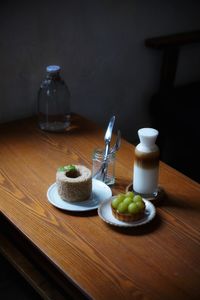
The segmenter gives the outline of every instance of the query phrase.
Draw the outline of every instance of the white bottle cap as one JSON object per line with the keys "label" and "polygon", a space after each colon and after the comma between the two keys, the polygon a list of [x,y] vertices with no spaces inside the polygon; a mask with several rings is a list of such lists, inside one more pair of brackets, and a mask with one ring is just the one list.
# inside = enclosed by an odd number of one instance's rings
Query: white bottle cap
{"label": "white bottle cap", "polygon": [[138,132],[139,137],[141,144],[143,144],[145,146],[149,147],[154,145],[157,137],[159,133],[156,129],[152,128],[141,128],[143,129],[139,129]]}
{"label": "white bottle cap", "polygon": [[56,65],[49,65],[51,66],[47,66],[46,71],[49,73],[56,73],[60,71],[61,69],[61,67]]}

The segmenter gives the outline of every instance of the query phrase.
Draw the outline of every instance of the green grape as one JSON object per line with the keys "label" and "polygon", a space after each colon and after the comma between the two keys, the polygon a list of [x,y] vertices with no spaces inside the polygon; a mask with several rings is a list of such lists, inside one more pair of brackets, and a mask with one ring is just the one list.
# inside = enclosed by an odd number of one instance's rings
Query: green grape
{"label": "green grape", "polygon": [[135,195],[133,199],[134,202],[142,201],[142,197],[139,195]]}
{"label": "green grape", "polygon": [[125,198],[125,195],[121,193],[117,195],[117,199],[118,197],[122,202]]}
{"label": "green grape", "polygon": [[140,212],[141,211],[144,209],[145,205],[143,201],[137,201],[136,204]]}
{"label": "green grape", "polygon": [[127,207],[131,202],[132,204],[132,198],[130,197],[126,197],[125,199],[124,197],[123,203],[126,203]]}
{"label": "green grape", "polygon": [[130,204],[129,204],[128,208],[128,212],[132,214],[138,213],[139,210],[137,204],[133,202]]}
{"label": "green grape", "polygon": [[122,198],[118,196],[114,198],[111,203],[112,203],[112,207],[115,209],[117,209],[117,208],[120,202],[121,203],[123,200],[123,198]]}
{"label": "green grape", "polygon": [[122,202],[120,203],[119,204],[117,208],[117,210],[121,213],[125,213],[127,211],[128,205],[126,203]]}
{"label": "green grape", "polygon": [[126,197],[129,197],[133,199],[134,195],[134,192],[132,191],[130,191],[126,193]]}

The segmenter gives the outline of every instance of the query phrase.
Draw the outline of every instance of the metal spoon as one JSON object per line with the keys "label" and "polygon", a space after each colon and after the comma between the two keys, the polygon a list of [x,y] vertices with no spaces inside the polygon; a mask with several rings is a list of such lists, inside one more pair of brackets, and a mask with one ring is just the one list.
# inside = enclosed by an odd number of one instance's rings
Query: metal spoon
{"label": "metal spoon", "polygon": [[112,116],[112,118],[110,120],[106,133],[104,138],[105,142],[105,146],[104,157],[102,165],[101,173],[102,175],[102,179],[104,183],[106,177],[108,164],[107,162],[107,158],[109,154],[110,148],[110,143],[112,135],[112,132],[115,120],[115,116]]}
{"label": "metal spoon", "polygon": [[112,135],[112,132],[115,120],[115,116],[112,116],[112,117],[109,122],[104,138],[105,144],[105,146],[103,154],[103,161],[100,167],[100,168],[93,177],[104,181],[107,171],[107,159],[110,149],[110,143]]}

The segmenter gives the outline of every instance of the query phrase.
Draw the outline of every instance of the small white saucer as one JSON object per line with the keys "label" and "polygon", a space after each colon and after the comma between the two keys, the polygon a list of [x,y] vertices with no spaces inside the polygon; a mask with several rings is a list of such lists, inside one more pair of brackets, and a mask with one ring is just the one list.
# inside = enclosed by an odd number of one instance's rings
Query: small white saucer
{"label": "small white saucer", "polygon": [[110,188],[104,183],[101,181],[94,179],[92,179],[92,194],[90,198],[88,200],[80,202],[73,202],[75,203],[65,201],[60,198],[57,191],[57,187],[56,183],[52,184],[48,189],[47,194],[48,201],[56,207],[64,210],[81,212],[82,211],[87,211],[92,210],[98,208],[99,204],[112,196],[112,192]]}
{"label": "small white saucer", "polygon": [[155,207],[150,201],[143,199],[146,205],[144,218],[141,219],[136,221],[130,222],[124,222],[117,219],[113,216],[111,206],[111,202],[114,197],[110,197],[112,198],[108,199],[102,203],[100,205],[98,209],[98,214],[101,219],[107,223],[111,225],[122,227],[136,227],[145,224],[149,222],[154,218],[156,214],[156,210]]}

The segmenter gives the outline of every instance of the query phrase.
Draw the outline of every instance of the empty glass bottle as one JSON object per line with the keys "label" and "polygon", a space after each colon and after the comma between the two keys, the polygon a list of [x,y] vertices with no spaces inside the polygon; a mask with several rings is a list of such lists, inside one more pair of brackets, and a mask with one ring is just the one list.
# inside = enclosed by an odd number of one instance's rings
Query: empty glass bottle
{"label": "empty glass bottle", "polygon": [[70,123],[70,93],[68,88],[66,84],[60,75],[60,70],[61,70],[60,66],[48,66],[46,69],[47,72],[46,77],[41,83],[40,88],[38,92],[38,121],[40,129],[47,131],[60,132],[65,131],[69,127]]}

